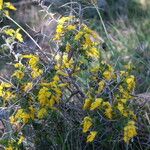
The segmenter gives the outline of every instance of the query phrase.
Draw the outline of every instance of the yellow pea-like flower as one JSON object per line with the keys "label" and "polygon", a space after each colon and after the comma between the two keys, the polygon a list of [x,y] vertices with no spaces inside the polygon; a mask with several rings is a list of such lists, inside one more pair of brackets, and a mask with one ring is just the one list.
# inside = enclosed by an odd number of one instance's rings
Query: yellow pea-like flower
{"label": "yellow pea-like flower", "polygon": [[9,2],[5,2],[4,4],[6,5],[4,6],[11,10],[18,10],[13,6],[14,5]]}
{"label": "yellow pea-like flower", "polygon": [[23,144],[23,142],[25,139],[25,137],[23,136],[21,136],[18,142],[19,146],[22,142]]}
{"label": "yellow pea-like flower", "polygon": [[90,142],[94,141],[95,138],[97,134],[97,131],[91,131],[87,138],[87,142]]}
{"label": "yellow pea-like flower", "polygon": [[0,0],[0,10],[2,10],[3,6],[3,0]]}
{"label": "yellow pea-like flower", "polygon": [[24,91],[27,92],[31,90],[33,86],[33,84],[34,83],[31,82],[27,83],[24,87]]}
{"label": "yellow pea-like flower", "polygon": [[24,76],[24,72],[23,72],[20,70],[16,70],[12,76],[14,76],[19,79],[22,79]]}
{"label": "yellow pea-like flower", "polygon": [[124,127],[124,138],[123,138],[125,143],[129,143],[130,139],[131,139],[137,135],[137,133],[135,123],[134,121],[129,121],[127,125],[127,126]]}
{"label": "yellow pea-like flower", "polygon": [[101,106],[101,104],[103,100],[102,98],[98,98],[95,100],[96,101],[92,103],[90,109],[90,110],[94,110]]}
{"label": "yellow pea-like flower", "polygon": [[38,113],[38,118],[40,119],[44,118],[47,114],[47,110],[44,108],[43,108],[39,110]]}
{"label": "yellow pea-like flower", "polygon": [[108,70],[106,70],[103,74],[104,78],[108,80],[110,80],[112,77],[112,72]]}
{"label": "yellow pea-like flower", "polygon": [[92,101],[91,99],[85,99],[85,104],[84,102],[83,110],[89,109],[91,107]]}
{"label": "yellow pea-like flower", "polygon": [[87,133],[85,132],[89,131],[90,127],[91,129],[92,123],[92,119],[88,116],[84,118],[83,123],[83,133]]}

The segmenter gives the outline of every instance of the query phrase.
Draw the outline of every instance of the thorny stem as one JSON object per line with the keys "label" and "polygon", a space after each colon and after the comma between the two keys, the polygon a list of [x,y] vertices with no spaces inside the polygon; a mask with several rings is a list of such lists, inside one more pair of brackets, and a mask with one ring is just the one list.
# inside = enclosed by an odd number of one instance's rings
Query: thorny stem
{"label": "thorny stem", "polygon": [[15,24],[28,36],[34,43],[39,49],[41,52],[42,50],[42,49],[39,45],[32,37],[24,28],[17,23],[14,19],[7,15],[4,16],[6,17]]}

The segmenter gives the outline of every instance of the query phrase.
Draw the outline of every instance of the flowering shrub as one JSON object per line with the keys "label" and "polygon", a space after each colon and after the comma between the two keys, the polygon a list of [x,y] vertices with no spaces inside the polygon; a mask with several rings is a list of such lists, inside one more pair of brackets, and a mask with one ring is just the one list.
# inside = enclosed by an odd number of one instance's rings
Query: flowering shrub
{"label": "flowering shrub", "polygon": [[[56,114],[64,115],[67,108],[63,108],[64,105],[71,104],[76,108],[80,102],[83,105],[78,108],[81,113],[82,122],[77,123],[84,137],[82,139],[88,143],[102,141],[116,140],[120,141],[124,140],[125,143],[129,144],[130,140],[134,138],[137,134],[136,119],[131,103],[135,86],[135,77],[126,69],[122,71],[115,70],[113,67],[104,60],[99,39],[97,33],[96,33],[74,16],[70,16],[64,17],[58,20],[58,24],[56,29],[56,33],[53,40],[55,42],[56,46],[50,56],[46,56],[41,53],[37,53],[26,52],[25,54],[19,53],[13,63],[14,72],[11,76],[9,81],[2,80],[0,86],[0,95],[3,107],[10,109],[10,114],[11,132],[4,138],[5,142],[3,142],[6,150],[19,149],[27,146],[27,143],[34,143],[38,138],[34,132],[37,129],[36,124],[42,127],[47,126],[51,128],[47,121],[54,119],[53,115]],[[3,28],[1,34],[6,38],[7,46],[11,44],[12,49],[9,50],[15,54],[14,45],[16,43],[23,42],[23,37],[20,32],[20,29],[15,30],[10,28]],[[9,6],[5,3],[4,5],[0,5],[1,10],[6,7],[10,8],[14,7],[10,4]],[[35,135],[35,138],[30,139],[26,130]],[[59,129],[60,135],[63,130]],[[58,119],[54,124],[57,124]]]}

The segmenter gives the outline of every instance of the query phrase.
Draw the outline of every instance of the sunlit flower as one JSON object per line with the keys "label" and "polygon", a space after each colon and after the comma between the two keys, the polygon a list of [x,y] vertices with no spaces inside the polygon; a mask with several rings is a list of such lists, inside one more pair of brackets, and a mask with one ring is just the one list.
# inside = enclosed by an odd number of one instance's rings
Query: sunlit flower
{"label": "sunlit flower", "polygon": [[22,79],[24,76],[24,72],[23,72],[20,70],[16,70],[12,76],[14,76],[19,79]]}
{"label": "sunlit flower", "polygon": [[92,103],[92,100],[90,99],[85,99],[85,100],[83,108],[85,110],[90,108]]}
{"label": "sunlit flower", "polygon": [[26,84],[23,89],[26,93],[27,92],[31,90],[33,86],[33,84],[34,83],[30,82]]}
{"label": "sunlit flower", "polygon": [[0,10],[2,10],[3,6],[3,0],[0,0]]}
{"label": "sunlit flower", "polygon": [[38,118],[40,119],[44,118],[47,114],[47,110],[45,108],[41,108],[38,112]]}
{"label": "sunlit flower", "polygon": [[97,134],[97,131],[91,131],[87,138],[87,142],[90,142],[94,141],[95,138]]}
{"label": "sunlit flower", "polygon": [[103,100],[102,98],[97,98],[91,105],[90,110],[94,110],[99,107],[100,107]]}
{"label": "sunlit flower", "polygon": [[83,123],[83,133],[87,133],[85,132],[89,131],[90,127],[91,129],[92,123],[92,119],[91,118],[87,116],[87,117],[84,118]]}
{"label": "sunlit flower", "polygon": [[124,127],[124,138],[123,138],[126,143],[128,143],[130,140],[131,139],[137,135],[137,133],[135,123],[134,121],[129,121],[127,125],[127,126]]}
{"label": "sunlit flower", "polygon": [[20,136],[18,143],[19,145],[22,144],[25,139],[25,137],[24,136]]}

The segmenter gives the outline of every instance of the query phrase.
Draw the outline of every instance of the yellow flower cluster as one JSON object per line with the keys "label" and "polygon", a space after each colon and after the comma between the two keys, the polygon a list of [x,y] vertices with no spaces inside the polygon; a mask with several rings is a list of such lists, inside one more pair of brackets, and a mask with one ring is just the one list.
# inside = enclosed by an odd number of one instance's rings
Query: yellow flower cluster
{"label": "yellow flower cluster", "polygon": [[102,103],[103,99],[101,98],[97,98],[91,105],[90,110],[94,110],[100,107]]}
{"label": "yellow flower cluster", "polygon": [[72,60],[74,59],[70,59],[69,61],[68,56],[67,52],[66,54],[65,52],[62,56],[59,54],[56,55],[55,59],[57,62],[55,66],[56,71],[57,70],[62,69],[64,69],[69,68],[67,69],[71,68],[69,69],[73,68],[74,61]]}
{"label": "yellow flower cluster", "polygon": [[106,80],[110,80],[111,79],[115,76],[114,73],[114,68],[113,70],[112,66],[108,65],[108,69],[107,70],[103,72],[103,75]]}
{"label": "yellow flower cluster", "polygon": [[[128,73],[124,71],[116,72],[114,70],[111,66],[106,64],[107,63],[102,62],[99,66],[97,65],[93,66],[93,67],[90,71],[92,72],[91,77],[92,80],[95,81],[96,85],[95,84],[96,89],[93,89],[93,87],[90,87],[88,91],[89,91],[87,95],[88,98],[86,98],[83,106],[83,110],[87,110],[92,111],[96,110],[99,111],[105,115],[107,119],[112,119],[118,117],[120,118],[120,116],[118,112],[119,111],[122,116],[127,119],[131,119],[136,120],[136,116],[129,106],[128,107],[128,102],[132,97],[131,95],[133,90],[135,87],[135,79],[133,75],[129,75]],[[113,81],[117,82],[111,88],[109,84]],[[111,96],[111,90],[114,89],[115,86],[117,88]],[[106,98],[106,94],[104,98],[103,100],[103,95],[104,93],[105,95],[107,91],[109,93],[107,98]],[[101,95],[101,98],[96,98],[95,99],[96,95]],[[100,75],[100,81],[98,76],[95,75],[99,73]],[[121,84],[121,80],[123,81]],[[109,85],[109,89],[108,87]]]}
{"label": "yellow flower cluster", "polygon": [[84,118],[83,123],[83,133],[86,133],[88,130],[89,132],[89,130],[92,125],[92,119],[88,116]]}
{"label": "yellow flower cluster", "polygon": [[126,78],[126,82],[128,86],[128,90],[133,90],[135,87],[135,77],[132,75]]}
{"label": "yellow flower cluster", "polygon": [[33,83],[31,82],[27,83],[26,85],[24,85],[23,89],[25,92],[29,92],[33,87]]}
{"label": "yellow flower cluster", "polygon": [[[41,88],[38,94],[38,99],[42,107],[43,106],[44,106],[48,104],[49,102],[50,104],[49,99],[51,95],[51,93],[47,87],[42,87],[44,88]],[[51,103],[54,103],[52,101],[54,100],[52,100]]]}
{"label": "yellow flower cluster", "polygon": [[23,142],[25,139],[25,137],[24,136],[20,136],[18,143],[19,146],[22,142],[23,144]]}
{"label": "yellow flower cluster", "polygon": [[9,16],[9,11],[6,9],[12,10],[16,10],[16,8],[11,4],[13,3],[7,2],[3,2],[3,0],[0,0],[0,11],[2,11],[2,9],[5,15]]}
{"label": "yellow flower cluster", "polygon": [[46,108],[41,108],[38,112],[38,118],[40,119],[44,118],[47,114],[48,113]]}
{"label": "yellow flower cluster", "polygon": [[[99,42],[95,42],[99,40],[95,40],[94,42],[94,39],[97,39],[97,34],[89,28],[84,24],[82,24],[79,28],[79,24],[77,24],[75,23],[79,21],[73,16],[68,16],[70,17],[62,17],[58,22],[58,23],[54,40],[62,42],[64,40],[61,40],[67,36],[68,36],[68,32],[71,32],[73,37],[74,37],[74,42],[81,42],[81,47],[82,51],[87,57],[91,57],[95,59],[98,59],[100,55],[100,52],[98,48]],[[69,52],[73,46],[70,43],[66,43],[66,52]]]}
{"label": "yellow flower cluster", "polygon": [[91,142],[94,141],[95,137],[96,139],[97,131],[91,131],[89,135],[87,137],[87,142]]}
{"label": "yellow flower cluster", "polygon": [[39,65],[39,57],[37,55],[33,55],[32,54],[28,55],[23,55],[22,58],[30,59],[29,60],[29,65],[32,70],[31,75],[34,79],[42,75],[43,74],[43,70],[39,68],[38,63]]}
{"label": "yellow flower cluster", "polygon": [[60,101],[62,94],[62,89],[60,88],[64,86],[61,84],[59,84],[60,79],[59,79],[58,75],[56,75],[54,76],[52,81],[48,83],[41,83],[42,87],[43,86],[40,90],[38,94],[38,99],[42,107],[45,106],[50,107],[50,108],[54,107],[54,104],[58,104]]}
{"label": "yellow flower cluster", "polygon": [[100,52],[98,48],[99,42],[94,42],[97,40],[93,41],[95,40],[92,40],[97,38],[97,35],[90,29],[84,24],[83,24],[80,30],[75,36],[75,41],[82,41],[83,44],[82,45],[83,51],[85,51],[85,54],[89,57],[96,58],[97,60],[100,56]]}
{"label": "yellow flower cluster", "polygon": [[16,70],[13,74],[12,77],[15,76],[16,78],[21,80],[21,78],[22,80],[24,76],[24,72],[20,70]]}
{"label": "yellow flower cluster", "polygon": [[2,10],[3,6],[3,0],[0,0],[0,10]]}
{"label": "yellow flower cluster", "polygon": [[29,123],[29,121],[34,119],[35,117],[35,107],[34,109],[31,105],[28,109],[28,111],[26,111],[23,109],[18,109],[17,113],[16,114],[11,116],[10,119],[11,123],[14,124],[21,122],[23,122],[25,124]]}
{"label": "yellow flower cluster", "polygon": [[10,36],[14,38],[15,40],[16,38],[19,42],[23,42],[23,38],[21,33],[19,33],[20,29],[17,29],[16,31],[13,29],[5,29],[4,32],[5,34]]}
{"label": "yellow flower cluster", "polygon": [[83,108],[85,111],[87,109],[92,110],[105,108],[105,114],[107,118],[112,119],[112,112],[113,112],[111,104],[108,102],[104,102],[102,98],[96,98],[95,101],[92,101],[92,99],[88,98],[84,100],[86,101],[85,102]]}
{"label": "yellow flower cluster", "polygon": [[[86,110],[92,112],[96,110],[102,112],[107,119],[111,119],[119,116],[118,110],[122,116],[126,118],[130,118],[135,119],[136,117],[133,111],[129,109],[128,104],[128,100],[132,98],[131,94],[132,94],[133,90],[135,87],[135,79],[133,75],[129,75],[129,73],[125,71],[115,71],[113,67],[106,62],[103,61],[99,62],[101,55],[100,56],[99,46],[100,42],[97,43],[98,35],[84,24],[74,23],[78,21],[74,17],[70,17],[64,18],[63,16],[58,23],[55,38],[56,42],[57,40],[61,43],[60,45],[62,48],[65,47],[65,51],[63,48],[63,53],[59,54],[55,57],[56,63],[55,69],[60,72],[64,77],[68,77],[68,73],[66,73],[66,69],[74,69],[74,66],[80,66],[80,64],[84,64],[84,60],[88,58],[94,58],[91,60],[95,60],[90,64],[88,61],[89,68],[88,66],[91,76],[87,77],[96,85],[92,86],[90,85],[87,93],[90,93],[85,100],[83,107],[83,110]],[[89,131],[92,125],[92,118],[88,117],[85,117],[83,123],[83,132],[85,133]],[[93,141],[97,133],[98,132],[94,131],[88,136],[89,140],[86,141]],[[80,59],[79,53],[85,57],[81,61],[73,57],[79,56]],[[81,70],[76,67],[76,70]],[[74,64],[76,60],[76,65]],[[78,45],[77,47],[76,49],[76,45]],[[64,40],[69,39],[66,41]]]}
{"label": "yellow flower cluster", "polygon": [[74,16],[70,16],[68,17],[61,17],[63,18],[59,19],[58,24],[56,29],[56,33],[54,39],[55,40],[61,40],[61,38],[65,35],[63,34],[67,32],[68,31],[77,29],[76,28],[76,26],[72,25],[70,25],[66,24],[74,18]]}
{"label": "yellow flower cluster", "polygon": [[124,127],[124,140],[127,144],[130,140],[131,139],[137,135],[137,133],[135,123],[134,121],[129,121],[127,125],[127,126]]}
{"label": "yellow flower cluster", "polygon": [[[54,40],[55,40],[59,47],[59,51],[53,55],[54,57],[53,61],[54,65],[52,69],[47,74],[47,68],[44,72],[41,66],[41,61],[39,56],[31,54],[19,57],[20,61],[13,66],[17,69],[12,76],[20,80],[12,80],[12,82],[17,82],[17,90],[12,88],[13,84],[2,82],[0,85],[0,96],[9,104],[9,100],[15,97],[12,91],[16,92],[17,105],[19,109],[10,117],[11,123],[15,125],[20,123],[24,125],[30,123],[31,120],[37,121],[37,119],[45,119],[50,114],[50,110],[55,110],[60,103],[61,99],[65,99],[73,90],[85,98],[83,109],[88,114],[84,117],[82,125],[82,132],[87,134],[87,142],[91,142],[94,141],[98,133],[102,131],[95,127],[98,124],[108,122],[114,123],[121,119],[132,120],[136,120],[136,117],[133,111],[128,107],[128,102],[132,97],[132,93],[135,87],[135,77],[124,71],[115,71],[112,66],[102,61],[99,49],[99,42],[96,42],[97,34],[94,32],[84,24],[79,24],[77,19],[71,16],[69,17],[63,17],[59,20]],[[124,128],[124,141],[128,143],[137,133],[134,121],[129,121],[127,125]],[[22,42],[23,40],[18,28],[16,31],[12,29],[5,29],[4,33]],[[25,139],[22,135],[17,143],[21,144]],[[99,116],[101,116],[102,122],[99,121]],[[102,125],[103,129],[108,128]],[[23,99],[19,99],[23,96]],[[11,150],[11,147],[7,148]],[[21,61],[25,59],[26,61]]]}
{"label": "yellow flower cluster", "polygon": [[111,104],[108,102],[103,102],[103,106],[105,107],[105,114],[107,118],[112,119],[113,114],[113,110]]}
{"label": "yellow flower cluster", "polygon": [[[83,121],[83,133],[85,133],[89,131],[92,126],[93,125],[92,120],[89,116],[86,116]],[[95,138],[97,134],[97,131],[90,131],[90,133],[87,137],[87,142],[91,142],[94,141]]]}
{"label": "yellow flower cluster", "polygon": [[5,150],[14,150],[13,146],[9,145],[11,146],[6,147]]}
{"label": "yellow flower cluster", "polygon": [[15,98],[16,95],[12,92],[11,93],[10,89],[12,86],[12,84],[4,82],[3,81],[0,85],[0,97],[2,97],[5,101],[9,101],[11,99]]}

